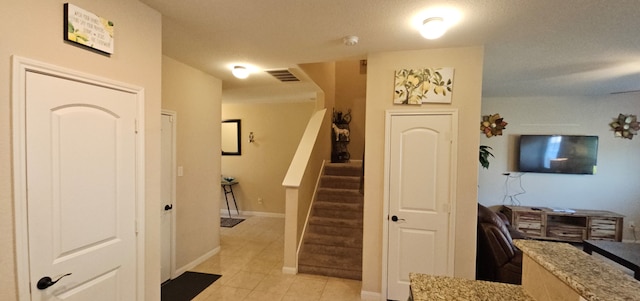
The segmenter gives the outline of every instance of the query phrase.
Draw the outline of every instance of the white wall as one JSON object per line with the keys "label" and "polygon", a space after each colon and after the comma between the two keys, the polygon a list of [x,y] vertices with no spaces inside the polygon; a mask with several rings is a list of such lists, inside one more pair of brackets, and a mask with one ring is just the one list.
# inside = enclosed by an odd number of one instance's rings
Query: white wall
{"label": "white wall", "polygon": [[[480,168],[479,175],[479,202],[488,206],[502,205],[506,187],[504,172],[511,172],[511,177],[521,175],[520,180],[526,193],[516,196],[522,205],[607,210],[625,215],[624,239],[633,239],[633,233],[627,226],[629,221],[640,222],[640,185],[637,180],[640,169],[640,137],[629,139],[615,138],[609,124],[620,114],[640,114],[640,93],[595,97],[571,97],[485,98],[482,102],[482,116],[499,113],[508,123],[503,136],[488,138],[481,134],[480,144],[491,146],[495,157],[490,160],[489,170]],[[518,137],[522,134],[560,134],[593,135],[599,136],[597,173],[592,175],[547,174],[539,173],[517,173]],[[517,178],[510,178],[508,187],[510,195],[521,190]],[[511,204],[507,198],[505,204]]]}

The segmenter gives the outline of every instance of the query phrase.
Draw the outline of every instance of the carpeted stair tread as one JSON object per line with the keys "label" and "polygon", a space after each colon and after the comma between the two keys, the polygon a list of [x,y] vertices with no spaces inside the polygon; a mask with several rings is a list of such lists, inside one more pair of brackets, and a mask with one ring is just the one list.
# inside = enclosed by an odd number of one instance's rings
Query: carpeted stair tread
{"label": "carpeted stair tread", "polygon": [[321,188],[323,187],[317,189],[316,201],[344,202],[348,202],[353,203],[363,202],[364,196],[357,190],[350,189],[328,188]]}
{"label": "carpeted stair tread", "polygon": [[349,228],[340,226],[330,225],[313,224],[309,224],[307,228],[307,234],[317,234],[334,236],[338,237],[342,237],[351,238],[358,237],[362,240],[362,227],[358,227],[354,228],[350,227]]}
{"label": "carpeted stair tread", "polygon": [[350,236],[341,236],[328,234],[316,233],[310,232],[306,234],[305,244],[317,244],[338,246],[345,247],[362,247],[362,231],[355,231],[354,235]]}
{"label": "carpeted stair tread", "polygon": [[362,166],[361,165],[353,164],[335,163],[325,164],[324,171],[324,175],[330,175],[353,176],[362,176]]}
{"label": "carpeted stair tread", "polygon": [[353,220],[357,219],[361,220],[363,217],[363,211],[351,210],[326,209],[318,208],[313,208],[313,215],[319,217],[325,217],[345,219],[349,220],[349,219]]}
{"label": "carpeted stair tread", "polygon": [[323,244],[319,244],[315,243],[305,243],[302,247],[307,255],[311,254],[326,255],[331,256],[337,258],[344,258],[345,260],[357,258],[361,258],[361,252],[358,245],[347,246],[327,245]]}
{"label": "carpeted stair tread", "polygon": [[339,218],[321,217],[313,216],[309,218],[309,224],[321,225],[338,226],[356,228],[362,228],[362,220],[343,219]]}
{"label": "carpeted stair tread", "polygon": [[360,186],[360,181],[361,183],[360,177],[356,176],[348,176],[326,175],[322,175],[320,181],[320,187],[327,188],[335,188],[352,189],[359,190]]}
{"label": "carpeted stair tread", "polygon": [[332,200],[328,200],[326,201],[317,201],[313,204],[313,208],[316,209],[338,210],[349,211],[360,211],[360,213],[363,209],[363,204],[361,203],[352,203],[336,202]]}

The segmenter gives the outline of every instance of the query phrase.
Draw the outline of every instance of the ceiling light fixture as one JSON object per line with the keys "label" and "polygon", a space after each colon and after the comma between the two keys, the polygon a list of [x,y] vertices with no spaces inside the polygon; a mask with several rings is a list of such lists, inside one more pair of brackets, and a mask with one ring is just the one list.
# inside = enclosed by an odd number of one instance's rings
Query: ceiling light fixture
{"label": "ceiling light fixture", "polygon": [[246,67],[242,66],[233,66],[232,73],[235,77],[240,79],[244,79],[248,77],[250,72],[249,71]]}
{"label": "ceiling light fixture", "polygon": [[355,46],[358,42],[360,37],[352,35],[351,36],[347,36],[343,38],[343,41],[344,45],[349,46]]}
{"label": "ceiling light fixture", "polygon": [[442,17],[432,17],[424,20],[422,25],[419,31],[421,35],[425,38],[430,40],[439,38],[444,35],[448,28],[447,25]]}

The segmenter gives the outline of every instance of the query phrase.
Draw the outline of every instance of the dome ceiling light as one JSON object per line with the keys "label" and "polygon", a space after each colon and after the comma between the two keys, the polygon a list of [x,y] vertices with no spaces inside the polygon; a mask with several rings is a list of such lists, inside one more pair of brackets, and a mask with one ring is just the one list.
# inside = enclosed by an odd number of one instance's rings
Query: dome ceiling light
{"label": "dome ceiling light", "polygon": [[357,36],[351,35],[343,38],[343,41],[344,45],[349,46],[353,46],[357,45],[359,41],[359,37]]}
{"label": "dome ceiling light", "polygon": [[249,71],[246,67],[237,65],[235,66],[233,66],[232,73],[235,77],[240,79],[244,79],[248,77],[250,72]]}
{"label": "dome ceiling light", "polygon": [[448,29],[447,25],[442,17],[432,17],[424,20],[422,26],[419,31],[421,35],[425,38],[430,40],[437,39],[444,35]]}

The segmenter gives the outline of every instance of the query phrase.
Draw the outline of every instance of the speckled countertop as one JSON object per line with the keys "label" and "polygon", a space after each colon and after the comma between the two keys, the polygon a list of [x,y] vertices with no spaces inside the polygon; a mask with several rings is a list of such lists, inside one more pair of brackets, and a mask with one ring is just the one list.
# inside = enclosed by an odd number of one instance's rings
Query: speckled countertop
{"label": "speckled countertop", "polygon": [[412,291],[413,301],[433,301],[437,300],[456,301],[534,301],[534,299],[525,293],[521,286],[509,284],[466,279],[440,276],[435,276],[416,273],[410,273],[411,293]]}
{"label": "speckled countertop", "polygon": [[640,300],[640,282],[616,268],[566,243],[530,240],[514,240],[515,245],[532,259],[573,289],[584,298],[591,301],[638,300]]}

